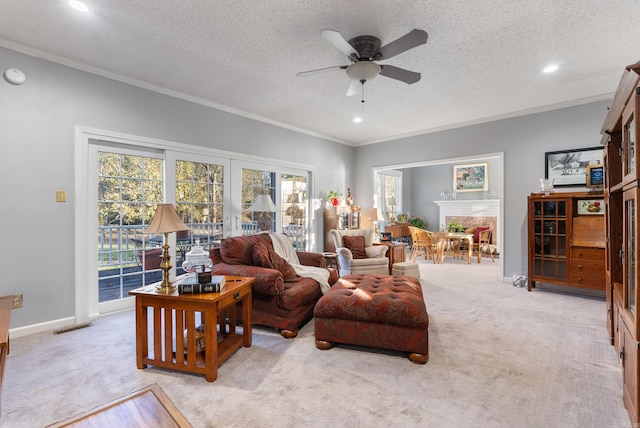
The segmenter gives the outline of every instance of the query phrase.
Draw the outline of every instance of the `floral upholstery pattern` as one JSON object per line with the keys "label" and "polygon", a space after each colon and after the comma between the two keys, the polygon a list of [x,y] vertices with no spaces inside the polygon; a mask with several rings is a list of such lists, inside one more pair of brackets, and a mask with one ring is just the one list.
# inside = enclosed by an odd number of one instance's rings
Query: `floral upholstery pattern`
{"label": "floral upholstery pattern", "polygon": [[342,277],[318,302],[314,310],[314,326],[316,340],[376,347],[420,354],[428,356],[428,332],[429,320],[420,283],[416,278],[405,276],[395,277],[360,274]]}
{"label": "floral upholstery pattern", "polygon": [[256,235],[252,235],[232,237],[222,239],[220,247],[220,253],[223,261],[228,264],[237,265],[253,265],[253,246],[261,239],[262,235],[258,234]]}
{"label": "floral upholstery pattern", "polygon": [[[276,255],[269,234],[256,234],[223,239],[220,248],[210,249],[210,257],[213,263],[211,270],[214,275],[231,275],[255,277],[256,281],[252,285],[252,323],[276,328],[281,330],[284,337],[295,337],[299,327],[312,318],[314,306],[322,294],[318,283],[313,279],[296,276],[293,266],[280,257],[293,272],[293,279],[289,274],[290,282],[285,282],[285,277],[281,271],[275,268],[261,266],[268,263],[273,266],[272,253]],[[325,267],[325,261],[321,253],[297,252],[301,264],[320,267]],[[337,271],[330,269],[329,285],[335,283],[338,278]],[[287,266],[279,266],[285,271]]]}

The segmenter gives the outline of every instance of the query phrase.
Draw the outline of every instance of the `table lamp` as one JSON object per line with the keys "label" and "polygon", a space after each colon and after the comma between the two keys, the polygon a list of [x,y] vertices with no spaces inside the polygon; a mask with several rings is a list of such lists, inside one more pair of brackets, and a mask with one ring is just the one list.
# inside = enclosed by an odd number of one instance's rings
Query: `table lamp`
{"label": "table lamp", "polygon": [[392,208],[391,209],[390,223],[394,223],[395,218],[394,211],[394,207],[396,206],[396,202],[394,196],[390,197],[388,201],[388,205]]}
{"label": "table lamp", "polygon": [[169,271],[172,267],[171,258],[169,251],[168,236],[170,232],[189,230],[189,227],[184,224],[179,217],[173,204],[160,204],[157,209],[151,222],[143,233],[148,234],[155,234],[164,233],[164,238],[163,253],[160,267],[163,271],[163,282],[157,287],[157,291],[163,293],[171,293],[177,289],[169,279]]}
{"label": "table lamp", "polygon": [[368,220],[372,222],[374,229],[374,242],[379,242],[379,232],[378,213],[377,208],[371,208],[371,210],[369,214]]}
{"label": "table lamp", "polygon": [[270,196],[265,194],[257,195],[252,205],[248,209],[248,211],[253,212],[259,213],[258,223],[257,224],[261,231],[266,231],[271,230],[272,224],[272,219],[269,213],[276,212],[276,207],[273,202]]}

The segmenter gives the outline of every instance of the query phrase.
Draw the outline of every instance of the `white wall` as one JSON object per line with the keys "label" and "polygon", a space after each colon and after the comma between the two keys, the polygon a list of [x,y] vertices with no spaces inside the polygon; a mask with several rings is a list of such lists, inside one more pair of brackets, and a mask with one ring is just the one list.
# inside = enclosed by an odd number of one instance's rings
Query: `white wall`
{"label": "white wall", "polygon": [[[316,197],[330,189],[346,189],[345,183],[353,183],[353,148],[143,89],[0,48],[1,71],[11,67],[23,70],[28,78],[23,86],[13,86],[0,79],[0,137],[3,153],[0,163],[1,192],[0,221],[4,226],[0,257],[3,279],[0,283],[0,295],[23,293],[24,308],[12,311],[11,328],[42,323],[74,316],[75,307],[74,296],[74,205],[76,198],[74,186],[74,130],[77,125],[121,133],[207,147],[316,166]],[[66,190],[68,203],[55,203],[55,190]],[[319,221],[315,224],[316,240],[323,242],[323,223]],[[322,219],[322,212],[318,207],[315,218]],[[212,76],[211,84],[224,84]]]}

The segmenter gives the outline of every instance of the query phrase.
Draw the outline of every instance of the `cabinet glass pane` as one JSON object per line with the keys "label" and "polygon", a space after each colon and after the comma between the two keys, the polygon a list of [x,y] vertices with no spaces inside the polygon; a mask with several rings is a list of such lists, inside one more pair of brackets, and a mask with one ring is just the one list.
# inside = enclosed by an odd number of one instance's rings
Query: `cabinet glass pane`
{"label": "cabinet glass pane", "polygon": [[565,258],[566,258],[567,254],[566,253],[566,236],[560,236],[556,239],[558,239],[558,249],[557,253],[558,257]]}
{"label": "cabinet glass pane", "polygon": [[557,225],[558,234],[566,234],[566,221],[562,220],[558,220]]}
{"label": "cabinet glass pane", "polygon": [[567,277],[566,263],[562,262],[559,262],[558,264],[558,268],[557,277],[559,278],[566,279]]}
{"label": "cabinet glass pane", "polygon": [[542,260],[540,259],[536,259],[534,262],[534,271],[536,275],[542,275]]}
{"label": "cabinet glass pane", "polygon": [[544,239],[544,244],[545,242],[544,249],[545,255],[554,257],[557,256],[558,252],[557,245],[557,240],[555,236],[545,236]]}
{"label": "cabinet glass pane", "polygon": [[538,234],[542,232],[542,222],[538,220],[535,220],[534,223],[534,233]]}
{"label": "cabinet glass pane", "polygon": [[626,159],[627,173],[632,173],[635,169],[635,124],[634,117],[633,114],[625,125],[625,134],[627,153]]}
{"label": "cabinet glass pane", "polygon": [[540,216],[542,213],[542,203],[540,202],[534,202],[534,215],[536,216]]}
{"label": "cabinet glass pane", "polygon": [[565,217],[566,215],[566,201],[558,201],[558,211],[557,213],[558,217]]}
{"label": "cabinet glass pane", "polygon": [[555,217],[556,213],[556,202],[554,201],[545,201],[543,204],[543,215],[546,217],[550,216]]}
{"label": "cabinet glass pane", "polygon": [[636,290],[635,265],[635,226],[635,200],[628,200],[625,202],[626,208],[627,230],[625,256],[626,260],[627,288],[628,309],[633,313],[635,313],[636,300],[635,297]]}

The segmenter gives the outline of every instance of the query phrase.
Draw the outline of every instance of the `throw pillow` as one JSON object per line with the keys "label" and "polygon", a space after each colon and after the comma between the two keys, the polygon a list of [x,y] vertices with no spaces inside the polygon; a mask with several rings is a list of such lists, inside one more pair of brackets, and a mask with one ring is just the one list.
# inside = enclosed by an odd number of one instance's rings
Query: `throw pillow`
{"label": "throw pillow", "polygon": [[474,243],[478,243],[479,241],[479,235],[482,231],[490,229],[490,227],[478,226],[477,226],[474,233],[474,238],[473,236]]}
{"label": "throw pillow", "polygon": [[364,236],[343,236],[343,240],[345,247],[349,249],[352,253],[354,259],[362,259],[366,258],[365,243]]}
{"label": "throw pillow", "polygon": [[253,266],[259,266],[269,268],[273,268],[269,255],[269,246],[261,239],[254,245],[253,250]]}
{"label": "throw pillow", "polygon": [[241,265],[253,265],[253,248],[255,244],[260,238],[261,235],[238,236],[222,239],[220,247],[220,251],[222,259],[226,264]]}
{"label": "throw pillow", "polygon": [[273,249],[269,249],[269,257],[271,261],[272,268],[278,270],[282,273],[284,282],[295,282],[297,279],[297,275],[294,267],[290,264],[283,258],[277,254]]}

